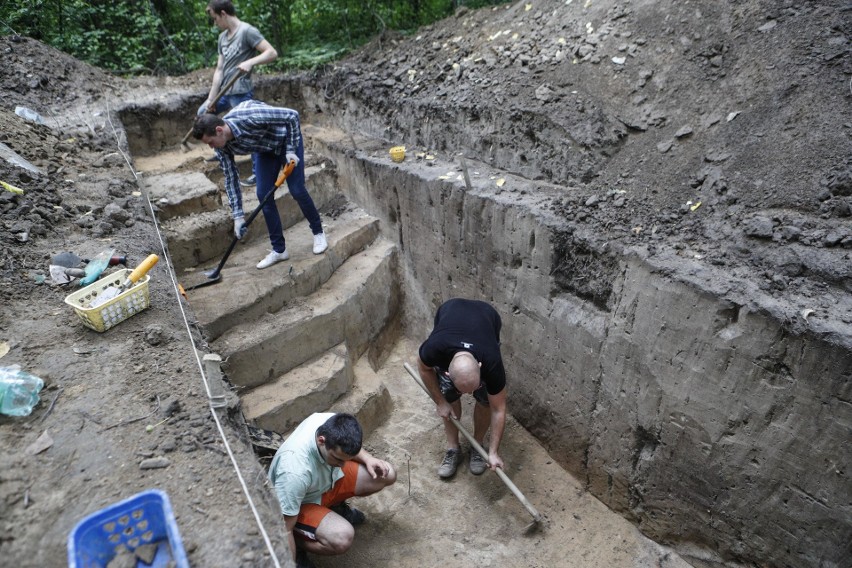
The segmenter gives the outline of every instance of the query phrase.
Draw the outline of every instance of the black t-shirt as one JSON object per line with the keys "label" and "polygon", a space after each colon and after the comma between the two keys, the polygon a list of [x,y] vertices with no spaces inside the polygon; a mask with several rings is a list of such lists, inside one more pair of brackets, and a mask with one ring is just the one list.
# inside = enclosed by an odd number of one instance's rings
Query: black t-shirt
{"label": "black t-shirt", "polygon": [[419,348],[419,358],[428,366],[446,370],[454,355],[460,351],[468,351],[482,364],[480,374],[489,395],[499,394],[505,387],[506,381],[499,345],[500,340],[501,318],[494,308],[486,302],[456,298],[449,300],[440,306],[436,314],[432,333]]}

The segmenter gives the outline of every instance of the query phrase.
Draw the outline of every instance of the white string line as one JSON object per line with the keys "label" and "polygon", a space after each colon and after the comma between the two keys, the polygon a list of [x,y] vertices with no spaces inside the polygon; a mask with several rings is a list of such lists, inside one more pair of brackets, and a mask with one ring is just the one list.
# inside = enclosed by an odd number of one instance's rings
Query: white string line
{"label": "white string line", "polygon": [[[169,271],[169,275],[172,282],[173,289],[189,339],[209,401],[211,397],[210,387],[200,358],[184,308],[174,270],[167,252],[166,247],[147,192],[144,192],[145,198],[154,223],[155,228]],[[280,568],[280,564],[276,554],[242,474],[215,409],[210,401],[209,408],[229,457],[232,463],[242,488],[270,554],[276,568]]]}
{"label": "white string line", "polygon": [[[221,439],[226,449],[246,498],[254,516],[259,529],[276,568],[281,567],[275,551],[258,511],[254,503],[215,409],[210,401],[212,396],[209,385],[188,320],[184,309],[175,274],[154,210],[147,192],[143,192],[168,270],[175,296],[199,370],[208,399],[210,411],[218,430]],[[127,156],[121,149],[117,131],[111,120],[111,112],[107,100],[107,117],[118,147],[137,183],[139,178]]]}

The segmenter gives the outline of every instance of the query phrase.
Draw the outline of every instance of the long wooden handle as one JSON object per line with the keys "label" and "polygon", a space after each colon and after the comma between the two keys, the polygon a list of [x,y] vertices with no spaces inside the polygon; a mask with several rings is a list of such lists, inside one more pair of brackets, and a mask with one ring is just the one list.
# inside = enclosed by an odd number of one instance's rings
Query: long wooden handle
{"label": "long wooden handle", "polygon": [[[543,519],[541,515],[525,497],[513,482],[512,482],[501,468],[495,468],[495,472],[532,516],[535,522],[539,522]],[[475,450],[488,462],[489,457],[488,454],[466,429],[460,424],[458,420],[450,416],[450,419],[453,424],[464,436]],[[404,367],[412,377],[431,398],[429,391],[418,374],[408,363],[404,363]]]}
{"label": "long wooden handle", "polygon": [[132,271],[123,285],[123,287],[128,287],[128,283],[131,285],[135,283],[140,279],[158,262],[159,258],[157,254],[151,254],[138,266]]}
{"label": "long wooden handle", "polygon": [[[214,104],[225,94],[226,94],[235,83],[244,73],[241,69],[237,69],[237,71],[234,75],[222,89],[220,89],[214,99]],[[182,140],[181,144],[185,144],[191,135],[193,129],[191,128],[187,133]]]}

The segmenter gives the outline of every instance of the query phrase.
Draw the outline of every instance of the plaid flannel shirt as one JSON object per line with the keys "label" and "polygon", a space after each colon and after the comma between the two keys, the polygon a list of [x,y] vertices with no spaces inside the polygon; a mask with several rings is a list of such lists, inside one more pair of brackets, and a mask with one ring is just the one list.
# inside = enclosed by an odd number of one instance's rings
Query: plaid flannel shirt
{"label": "plaid flannel shirt", "polygon": [[250,100],[239,104],[226,114],[223,118],[234,136],[223,148],[215,150],[225,177],[225,187],[232,213],[233,218],[244,216],[238,171],[234,156],[257,153],[272,153],[283,156],[289,153],[295,154],[301,140],[299,113],[291,109],[270,106],[259,101]]}

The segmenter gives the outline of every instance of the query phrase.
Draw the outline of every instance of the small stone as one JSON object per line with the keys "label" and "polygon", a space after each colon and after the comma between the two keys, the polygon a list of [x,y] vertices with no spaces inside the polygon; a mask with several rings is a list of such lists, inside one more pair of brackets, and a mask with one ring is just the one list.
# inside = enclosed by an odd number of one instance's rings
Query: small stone
{"label": "small stone", "polygon": [[111,559],[106,566],[109,568],[136,568],[137,564],[137,560],[135,554],[127,550],[124,550]]}
{"label": "small stone", "polygon": [[162,326],[153,324],[146,327],[145,332],[145,339],[148,344],[154,346],[160,345],[168,339],[168,335],[165,331]]}
{"label": "small stone", "polygon": [[143,460],[139,465],[140,469],[144,470],[153,469],[158,469],[165,468],[170,466],[170,460],[164,457],[156,457]]}
{"label": "small stone", "polygon": [[154,543],[148,543],[150,544],[145,544],[138,547],[134,550],[136,557],[146,565],[151,565],[156,555],[158,544]]}
{"label": "small stone", "polygon": [[773,224],[772,220],[764,216],[756,216],[747,223],[744,229],[746,235],[757,238],[772,238]]}

